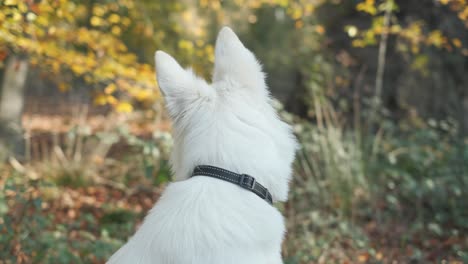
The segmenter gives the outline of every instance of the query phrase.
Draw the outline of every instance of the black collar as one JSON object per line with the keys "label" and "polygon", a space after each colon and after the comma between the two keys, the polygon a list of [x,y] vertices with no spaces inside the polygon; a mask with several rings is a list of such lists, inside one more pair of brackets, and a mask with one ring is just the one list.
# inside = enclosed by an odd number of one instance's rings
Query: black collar
{"label": "black collar", "polygon": [[246,174],[239,174],[217,167],[206,165],[200,165],[196,166],[191,177],[196,176],[206,176],[215,178],[230,182],[252,192],[272,205],[272,197],[270,193],[267,188],[256,182],[255,178]]}

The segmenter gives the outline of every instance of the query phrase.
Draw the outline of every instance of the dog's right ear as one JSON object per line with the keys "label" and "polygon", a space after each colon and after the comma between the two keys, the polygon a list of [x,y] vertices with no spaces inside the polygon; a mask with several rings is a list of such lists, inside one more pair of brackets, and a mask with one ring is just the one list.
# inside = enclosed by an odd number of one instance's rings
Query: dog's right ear
{"label": "dog's right ear", "polygon": [[265,82],[265,77],[260,64],[257,60],[252,52],[245,47],[234,32],[228,27],[224,27],[219,33],[216,41],[215,54],[215,65],[213,77],[213,82],[218,82],[226,79],[230,79],[242,84],[243,87],[259,93],[264,97],[268,94]]}

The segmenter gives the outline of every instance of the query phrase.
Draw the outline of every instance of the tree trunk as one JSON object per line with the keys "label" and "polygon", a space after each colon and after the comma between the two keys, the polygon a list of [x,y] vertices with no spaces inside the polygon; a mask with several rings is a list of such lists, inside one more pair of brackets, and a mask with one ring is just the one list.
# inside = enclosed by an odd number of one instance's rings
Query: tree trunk
{"label": "tree trunk", "polygon": [[467,137],[468,135],[468,94],[465,94],[462,100],[461,121],[461,128],[462,126],[461,133],[462,137]]}
{"label": "tree trunk", "polygon": [[11,155],[22,158],[24,151],[24,141],[21,124],[21,118],[24,101],[24,88],[28,70],[28,60],[17,55],[11,55],[7,61],[0,88],[0,161]]}

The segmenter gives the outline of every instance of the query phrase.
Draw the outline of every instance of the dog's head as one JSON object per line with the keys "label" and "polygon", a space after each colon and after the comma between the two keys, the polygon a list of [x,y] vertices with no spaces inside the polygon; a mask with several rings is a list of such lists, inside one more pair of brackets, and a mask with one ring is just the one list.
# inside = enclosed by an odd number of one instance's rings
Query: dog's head
{"label": "dog's head", "polygon": [[273,106],[261,67],[255,57],[241,42],[230,28],[225,27],[220,32],[217,38],[215,52],[215,64],[212,85],[198,77],[190,70],[185,70],[169,55],[161,51],[157,51],[155,57],[158,83],[166,102],[167,109],[173,121],[174,147],[171,160],[176,179],[186,179],[196,165],[213,165],[237,172],[250,174],[270,190],[275,200],[287,200],[288,182],[291,176],[291,164],[294,158],[296,143],[290,127],[279,119]]}

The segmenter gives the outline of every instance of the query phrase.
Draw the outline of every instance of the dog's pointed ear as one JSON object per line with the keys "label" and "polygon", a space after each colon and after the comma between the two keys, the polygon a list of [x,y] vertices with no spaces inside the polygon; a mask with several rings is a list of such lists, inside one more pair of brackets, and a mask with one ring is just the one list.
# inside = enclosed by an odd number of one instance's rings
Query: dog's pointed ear
{"label": "dog's pointed ear", "polygon": [[226,79],[231,79],[246,87],[252,87],[255,89],[265,89],[265,78],[261,66],[253,54],[242,43],[234,32],[228,27],[224,27],[219,33],[216,41],[215,54],[215,64],[213,78],[213,82],[217,82]]}
{"label": "dog's pointed ear", "polygon": [[162,51],[157,51],[155,55],[156,75],[159,87],[164,98],[169,113],[174,120],[178,118],[180,114],[185,112],[198,98],[205,97],[210,97],[214,95],[215,91],[209,87],[205,80],[199,78],[189,69],[184,69],[179,65],[177,61],[168,54]]}
{"label": "dog's pointed ear", "polygon": [[155,54],[156,75],[159,87],[165,101],[167,109],[171,117],[176,120],[180,113],[182,113],[187,106],[189,99],[193,97],[195,85],[194,81],[195,77],[192,72],[182,68],[175,59],[165,52],[158,50]]}
{"label": "dog's pointed ear", "polygon": [[187,76],[188,73],[181,67],[175,59],[168,54],[162,51],[158,50],[155,54],[156,75],[159,87],[162,93],[165,97],[172,96],[177,93],[184,89],[187,84],[183,83],[188,79]]}

